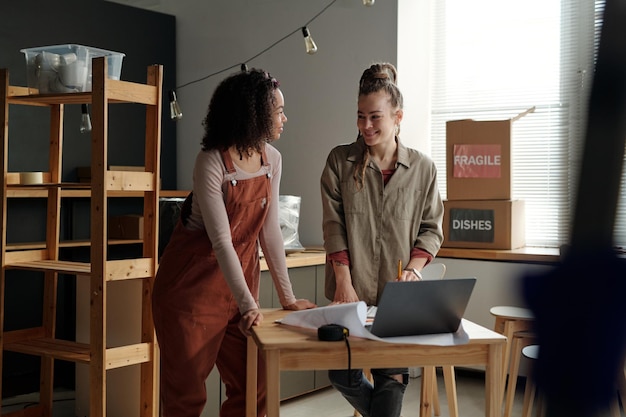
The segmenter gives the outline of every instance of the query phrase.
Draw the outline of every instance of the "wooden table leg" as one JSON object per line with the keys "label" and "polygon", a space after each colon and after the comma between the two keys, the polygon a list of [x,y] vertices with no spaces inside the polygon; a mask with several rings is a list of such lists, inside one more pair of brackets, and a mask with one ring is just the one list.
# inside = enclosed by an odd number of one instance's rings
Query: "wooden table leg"
{"label": "wooden table leg", "polygon": [[502,399],[502,370],[503,344],[491,344],[489,346],[487,364],[485,374],[485,409],[486,417],[496,417],[501,415]]}
{"label": "wooden table leg", "polygon": [[443,366],[444,379],[445,383],[446,395],[448,399],[449,415],[451,417],[458,417],[458,406],[456,386],[455,371],[453,366]]}
{"label": "wooden table leg", "polygon": [[279,367],[280,363],[280,352],[277,350],[265,350],[265,356],[267,372],[267,417],[279,417],[280,399],[280,371]]}
{"label": "wooden table leg", "polygon": [[249,336],[247,339],[247,358],[246,381],[246,417],[256,417],[257,413],[257,368],[258,350],[253,338]]}
{"label": "wooden table leg", "polygon": [[433,410],[432,402],[434,395],[435,368],[434,366],[426,366],[422,368],[422,386],[420,402],[420,417],[428,417],[432,416]]}

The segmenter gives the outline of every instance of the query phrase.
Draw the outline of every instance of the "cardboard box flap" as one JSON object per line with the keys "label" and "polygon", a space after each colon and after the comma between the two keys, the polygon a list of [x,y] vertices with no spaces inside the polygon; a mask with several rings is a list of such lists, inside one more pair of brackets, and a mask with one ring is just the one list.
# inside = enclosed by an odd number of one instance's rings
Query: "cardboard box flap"
{"label": "cardboard box flap", "polygon": [[512,118],[511,117],[511,121],[515,121],[518,120],[526,115],[535,111],[536,107],[537,106],[534,106],[520,113]]}

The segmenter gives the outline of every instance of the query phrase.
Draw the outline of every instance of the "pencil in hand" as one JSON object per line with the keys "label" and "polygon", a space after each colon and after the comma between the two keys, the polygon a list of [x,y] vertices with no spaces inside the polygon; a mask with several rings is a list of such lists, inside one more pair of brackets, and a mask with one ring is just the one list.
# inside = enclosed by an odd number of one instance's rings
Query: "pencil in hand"
{"label": "pencil in hand", "polygon": [[401,280],[402,274],[402,261],[400,258],[398,261],[397,279],[399,281]]}

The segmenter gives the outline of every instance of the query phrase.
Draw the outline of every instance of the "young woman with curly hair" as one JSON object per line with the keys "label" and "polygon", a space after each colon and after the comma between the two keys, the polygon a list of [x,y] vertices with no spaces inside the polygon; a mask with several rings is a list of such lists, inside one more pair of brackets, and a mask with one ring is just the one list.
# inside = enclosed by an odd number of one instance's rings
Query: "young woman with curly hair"
{"label": "young woman with curly hair", "polygon": [[[284,309],[295,310],[315,307],[309,300],[295,299],[288,274],[278,215],[279,186],[281,175],[281,155],[269,142],[279,139],[286,121],[283,95],[275,78],[265,71],[253,69],[232,75],[221,82],[213,94],[204,123],[205,132],[193,171],[193,188],[181,211],[181,217],[161,258],[153,293],[153,315],[161,353],[161,408],[163,417],[199,417],[206,403],[205,380],[215,365],[226,387],[226,398],[221,408],[220,417],[240,417],[245,415],[246,337],[251,326],[260,324],[263,319],[259,306],[260,263],[258,241],[263,249],[280,301]],[[265,372],[263,360],[259,357],[257,408],[259,416],[265,416]]]}

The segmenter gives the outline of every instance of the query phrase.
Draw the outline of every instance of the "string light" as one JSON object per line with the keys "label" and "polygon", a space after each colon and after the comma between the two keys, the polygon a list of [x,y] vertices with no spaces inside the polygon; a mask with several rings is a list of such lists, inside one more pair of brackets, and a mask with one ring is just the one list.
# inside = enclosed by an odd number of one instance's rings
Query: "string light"
{"label": "string light", "polygon": [[183,114],[177,99],[175,91],[171,90],[169,91],[170,107],[170,116],[172,120],[178,120],[182,119]]}
{"label": "string light", "polygon": [[308,28],[306,26],[301,28],[304,39],[305,44],[306,52],[311,55],[316,53],[317,51],[317,47],[309,32]]}
{"label": "string light", "polygon": [[[253,56],[239,64],[235,64],[197,79],[188,82],[176,87],[177,90],[202,81],[232,69],[240,66],[241,71],[247,71],[247,63],[258,57],[271,49],[286,39],[290,37],[301,30],[305,40],[306,52],[309,54],[314,54],[318,48],[309,33],[308,26],[334,4],[338,0],[332,0],[319,12],[310,19],[302,26],[294,30],[273,43]],[[177,97],[173,89],[170,93],[170,107],[172,120],[180,120],[182,117],[182,112],[176,98]],[[368,7],[373,5],[376,0],[363,0],[363,4]],[[176,106],[177,110],[176,114],[181,115],[178,117],[174,117],[173,106]]]}
{"label": "string light", "polygon": [[92,128],[91,120],[90,117],[87,104],[82,104],[81,107],[81,114],[80,133],[86,133],[91,132]]}

